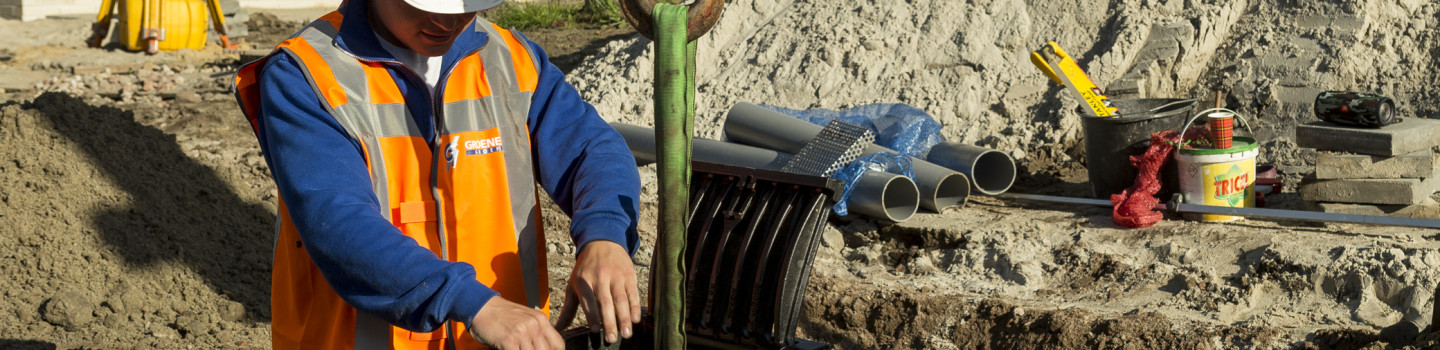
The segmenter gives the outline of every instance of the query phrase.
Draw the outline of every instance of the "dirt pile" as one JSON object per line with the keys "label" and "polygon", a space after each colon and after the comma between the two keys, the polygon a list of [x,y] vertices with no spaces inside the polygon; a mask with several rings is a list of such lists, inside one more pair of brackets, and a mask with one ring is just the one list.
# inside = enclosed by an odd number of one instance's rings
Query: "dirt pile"
{"label": "dirt pile", "polygon": [[[993,348],[1061,346],[1086,348],[1105,345],[1106,337],[1050,338],[1062,329],[1091,329],[1099,323],[1116,322],[1154,312],[1147,322],[1172,324],[1158,329],[1190,329],[1157,338],[1169,343],[1146,343],[1161,348],[1207,348],[1319,346],[1343,342],[1376,343],[1381,330],[1412,324],[1424,328],[1430,319],[1431,297],[1440,269],[1429,263],[1438,257],[1431,230],[1353,226],[1311,227],[1254,220],[1232,227],[1169,220],[1143,230],[1125,230],[1110,225],[1106,208],[1047,207],[984,199],[947,215],[925,215],[900,225],[873,225],[862,220],[838,225],[828,234],[814,269],[816,281],[807,297],[807,336],[865,348],[895,343],[924,348],[971,348],[984,343]],[[1031,324],[1036,320],[1006,321],[1014,316],[979,312],[989,300],[1028,310],[1042,320],[1050,313],[1082,313],[1088,318],[1058,320],[1053,330]],[[1144,339],[1149,330],[1119,327],[1127,340]],[[976,322],[983,328],[1015,321],[1025,327],[995,326],[986,332],[961,331]],[[993,343],[1000,339],[1023,339],[1021,343]]]}
{"label": "dirt pile", "polygon": [[[63,348],[129,344],[142,347],[168,347],[177,341],[205,347],[243,347],[268,345],[268,275],[273,217],[259,189],[246,184],[267,176],[254,147],[197,146],[198,140],[178,140],[174,135],[138,121],[134,114],[111,107],[95,107],[67,94],[47,93],[28,103],[9,102],[0,107],[0,225],[9,229],[0,244],[0,278],[8,282],[0,306],[0,331],[51,342]],[[148,110],[162,118],[196,112],[192,109]],[[194,120],[197,128],[218,120]],[[186,153],[207,153],[209,157],[190,157]],[[213,134],[224,129],[205,125]]]}
{"label": "dirt pile", "polygon": [[[8,280],[0,306],[0,330],[24,340],[0,339],[0,348],[144,347],[267,348],[269,343],[269,284],[276,204],[275,189],[249,127],[232,100],[214,101],[224,93],[198,88],[202,101],[167,100],[145,103],[120,103],[77,84],[76,95],[49,91],[32,100],[0,103],[0,224],[11,229],[0,243],[0,279]],[[545,197],[553,308],[558,310],[575,249],[568,236],[569,219]],[[646,276],[655,222],[652,215],[645,222],[646,242],[637,259],[639,273]],[[137,94],[139,101],[160,94]]]}
{"label": "dirt pile", "polygon": [[285,20],[269,12],[257,12],[252,14],[247,22],[249,34],[240,41],[253,49],[269,50],[282,41],[292,35],[309,22]]}
{"label": "dirt pile", "polygon": [[[1225,92],[1222,104],[1253,118],[1263,149],[1259,162],[1277,164],[1290,186],[1313,170],[1313,151],[1296,148],[1292,139],[1295,124],[1314,120],[1308,109],[1316,94],[1325,90],[1375,91],[1394,97],[1406,118],[1440,114],[1430,102],[1440,96],[1440,61],[1435,60],[1440,3],[1411,0],[1112,1],[924,0],[890,3],[801,0],[742,0],[729,3],[719,25],[700,42],[696,130],[699,137],[720,138],[725,112],[736,102],[766,103],[792,108],[844,108],[868,103],[903,102],[928,111],[942,123],[947,140],[996,148],[1011,153],[1022,168],[1020,191],[1085,195],[1083,137],[1074,99],[1035,70],[1027,54],[1050,39],[1063,45],[1099,83],[1119,98],[1196,97],[1208,108],[1217,90]],[[817,279],[831,282],[815,289],[810,335],[860,347],[906,344],[926,348],[969,348],[989,337],[1031,337],[1044,329],[996,327],[951,339],[955,326],[910,329],[900,323],[945,298],[972,300],[996,299],[1031,310],[1079,309],[1100,319],[1133,317],[1155,311],[1174,325],[1210,325],[1168,336],[1174,343],[1141,343],[1159,346],[1234,347],[1236,338],[1260,348],[1373,343],[1379,330],[1405,321],[1428,325],[1433,285],[1440,281],[1433,231],[1359,226],[1322,226],[1255,220],[1229,226],[1169,221],[1145,230],[1120,230],[1109,223],[1108,211],[981,198],[965,209],[921,217],[901,225],[841,224],[827,238],[828,252],[817,261]],[[641,37],[612,42],[571,74],[570,81],[610,120],[650,126],[653,45]],[[853,315],[835,308],[858,299],[905,300],[919,306],[894,313],[877,301]],[[1103,346],[1097,339],[1055,339],[1024,344]],[[1286,193],[1266,198],[1275,207],[1298,208],[1300,199]],[[956,315],[990,315],[989,323],[1001,323],[999,314],[976,313],[974,305],[958,307]]]}
{"label": "dirt pile", "polygon": [[[1276,163],[1289,180],[1308,174],[1313,153],[1290,142],[1293,124],[1313,119],[1306,110],[1315,93],[1328,89],[1375,91],[1394,96],[1406,118],[1434,115],[1440,77],[1440,4],[1419,0],[1121,0],[1117,1],[921,0],[894,3],[809,0],[741,0],[729,2],[720,24],[701,43],[697,129],[702,137],[718,138],[725,111],[736,102],[759,102],[794,108],[841,108],[876,102],[906,102],[939,118],[949,140],[1004,149],[1021,163],[1023,190],[1076,195],[1085,192],[1082,141],[1075,100],[1033,69],[1026,55],[1046,40],[1056,40],[1080,60],[1095,79],[1118,97],[1212,97],[1216,89],[1227,92],[1225,104],[1255,118],[1263,143],[1261,163]],[[1435,230],[1320,225],[1254,220],[1225,225],[1167,221],[1143,230],[1114,228],[1105,208],[1088,209],[977,197],[967,208],[920,216],[902,225],[836,220],[827,232],[816,263],[800,335],[850,348],[1351,348],[1411,344],[1386,333],[1409,321],[1428,326],[1433,288],[1440,280],[1440,244]],[[9,281],[0,300],[0,330],[19,340],[0,340],[0,347],[264,347],[268,345],[268,285],[275,192],[253,137],[226,89],[234,60],[218,50],[145,55],[79,48],[89,26],[83,19],[0,24],[19,33],[0,40],[14,54],[0,61],[0,105],[0,224],[9,229],[0,243],[0,278]],[[610,120],[649,126],[652,47],[633,34],[607,43],[567,77]],[[574,249],[564,234],[568,222],[553,205],[546,205],[553,303],[557,307]],[[252,47],[266,49],[305,22],[256,12],[249,20]],[[638,266],[645,277],[654,235],[654,172],[646,166]],[[1298,197],[1286,193],[1268,198],[1273,205],[1297,207]],[[1419,334],[1413,347],[1440,345],[1440,334]]]}
{"label": "dirt pile", "polygon": [[[1239,326],[1215,326],[1185,321],[1176,322],[1156,312],[1136,312],[1115,317],[1098,315],[1083,309],[1036,310],[1012,304],[1003,300],[978,297],[964,298],[937,295],[934,290],[921,290],[925,293],[907,293],[861,285],[836,288],[837,281],[818,279],[812,280],[819,295],[807,299],[808,322],[804,329],[812,337],[832,342],[843,348],[1006,349],[1098,348],[1181,349],[1215,349],[1269,347],[1277,345],[1279,331]],[[868,332],[847,332],[862,329]]]}
{"label": "dirt pile", "polygon": [[[220,102],[234,98],[220,93],[229,88],[230,75],[225,73],[231,66],[224,60],[198,65],[172,66],[168,64],[144,64],[129,68],[97,66],[85,67],[69,67],[69,71],[77,74],[62,76],[58,75],[36,84],[35,90],[45,92],[59,92],[103,98],[118,103],[147,103],[156,104],[171,100],[188,103],[202,102],[207,100]],[[197,91],[209,93],[203,96]]]}
{"label": "dirt pile", "polygon": [[[1440,61],[1432,60],[1440,5],[1414,0],[1337,0],[1309,2],[1270,0],[1226,1],[1117,1],[1104,5],[1083,1],[913,1],[902,4],[887,4],[794,0],[743,0],[729,4],[719,24],[700,43],[696,129],[700,137],[718,138],[726,109],[738,102],[768,103],[793,108],[842,108],[877,102],[904,102],[928,111],[942,123],[947,140],[991,147],[1009,152],[1033,175],[1058,173],[1083,163],[1083,146],[1075,99],[1036,71],[1027,55],[1049,39],[1060,43],[1082,63],[1093,78],[1119,98],[1194,97],[1213,102],[1216,90],[1226,92],[1225,105],[1257,119],[1257,131],[1269,150],[1260,161],[1278,163],[1299,174],[1309,160],[1291,154],[1294,123],[1314,120],[1308,109],[1316,94],[1324,89],[1374,91],[1395,97],[1404,115],[1422,117],[1440,113],[1430,102],[1440,93],[1425,88],[1440,80]],[[575,72],[571,81],[610,120],[649,126],[653,46],[641,37],[613,42]]]}
{"label": "dirt pile", "polygon": [[[761,102],[796,108],[841,108],[875,102],[903,102],[925,110],[942,122],[948,140],[983,145],[1008,151],[1024,163],[1030,153],[1071,159],[1082,135],[1071,101],[1030,64],[1027,54],[1048,39],[1056,40],[1087,62],[1099,81],[1110,81],[1140,47],[1153,22],[1214,23],[1196,31],[1215,42],[1201,43],[1215,47],[1247,5],[1243,2],[1203,2],[1186,11],[1149,11],[1139,2],[1123,2],[1108,11],[1071,9],[1095,6],[1089,1],[1052,1],[1029,4],[1015,0],[963,2],[949,1],[916,1],[903,4],[867,4],[840,2],[751,0],[730,4],[720,24],[701,44],[697,130],[703,137],[719,136],[724,112],[736,102]],[[642,39],[614,43],[589,66],[578,71],[577,85],[608,118],[644,124],[650,108],[641,98],[624,98],[648,94],[650,45]],[[1115,18],[1126,11],[1147,14],[1144,22],[1120,25]],[[585,83],[604,76],[634,77],[634,83]],[[1207,61],[1209,55],[1191,59]]]}

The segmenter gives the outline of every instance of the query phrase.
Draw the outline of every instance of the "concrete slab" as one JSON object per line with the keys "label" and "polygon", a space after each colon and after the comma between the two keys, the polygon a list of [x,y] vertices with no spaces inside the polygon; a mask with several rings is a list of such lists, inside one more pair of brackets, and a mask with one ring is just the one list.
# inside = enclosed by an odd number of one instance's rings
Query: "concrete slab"
{"label": "concrete slab", "polygon": [[0,0],[0,6],[6,7],[4,11],[0,11],[0,18],[28,21],[44,18],[53,15],[68,15],[87,14],[93,18],[101,5],[101,0]]}
{"label": "concrete slab", "polygon": [[1392,157],[1322,151],[1317,153],[1316,166],[1316,178],[1321,179],[1387,179],[1410,178],[1424,178],[1431,174],[1435,161],[1435,155],[1431,150],[1428,149],[1411,153]]}
{"label": "concrete slab", "polygon": [[[0,18],[28,21],[45,18],[51,16],[87,15],[93,19],[100,7],[102,0],[0,0]],[[335,9],[343,0],[240,0],[241,7],[267,9],[295,9],[316,8]]]}
{"label": "concrete slab", "polygon": [[1421,180],[1417,179],[1343,179],[1341,180],[1328,180],[1302,186],[1301,191],[1302,198],[1309,201],[1351,203],[1402,205],[1418,204],[1423,198],[1428,197],[1429,193],[1423,193]]}
{"label": "concrete slab", "polygon": [[1376,205],[1341,203],[1316,203],[1318,211],[1329,213],[1363,215],[1369,215],[1399,217],[1430,219],[1440,219],[1440,205],[1431,200],[1423,203],[1412,205]]}
{"label": "concrete slab", "polygon": [[10,92],[23,91],[27,91],[35,89],[35,85],[51,78],[53,74],[41,71],[19,70],[0,68],[0,76],[6,77],[0,80],[0,90]]}
{"label": "concrete slab", "polygon": [[249,8],[274,9],[286,9],[309,8],[319,7],[321,8],[334,9],[343,1],[339,0],[241,0],[240,2],[242,7]]}
{"label": "concrete slab", "polygon": [[1324,180],[1302,185],[1300,191],[1303,199],[1309,201],[1336,203],[1376,204],[1393,205],[1411,205],[1423,203],[1433,194],[1440,190],[1440,161],[1432,165],[1430,175],[1423,179],[1348,179]]}
{"label": "concrete slab", "polygon": [[1295,140],[1299,147],[1383,156],[1393,156],[1407,154],[1440,146],[1440,137],[1435,137],[1440,131],[1440,120],[1411,117],[1405,117],[1402,122],[1379,128],[1347,127],[1319,121],[1307,123],[1296,127]]}

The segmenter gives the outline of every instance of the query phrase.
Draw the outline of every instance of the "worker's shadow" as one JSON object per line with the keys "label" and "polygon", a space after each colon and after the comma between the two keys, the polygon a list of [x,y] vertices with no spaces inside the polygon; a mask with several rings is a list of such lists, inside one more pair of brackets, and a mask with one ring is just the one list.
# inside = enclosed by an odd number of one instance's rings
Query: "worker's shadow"
{"label": "worker's shadow", "polygon": [[0,339],[0,349],[19,350],[54,350],[58,348],[57,345],[46,341],[30,340]]}
{"label": "worker's shadow", "polygon": [[[269,275],[274,239],[274,214],[260,203],[243,201],[214,169],[186,156],[173,136],[137,122],[132,113],[108,106],[93,106],[78,98],[58,93],[47,93],[38,97],[28,106],[45,115],[56,131],[78,146],[89,158],[73,160],[93,162],[100,176],[95,182],[112,184],[130,196],[116,201],[124,204],[99,208],[90,215],[101,239],[130,267],[158,267],[173,261],[182,264],[205,281],[211,290],[223,297],[243,304],[245,311],[244,321],[269,322]],[[157,286],[177,288],[173,290],[143,290],[148,294],[182,293],[183,285],[174,285],[167,279]],[[217,306],[190,304],[189,309],[204,312]]]}

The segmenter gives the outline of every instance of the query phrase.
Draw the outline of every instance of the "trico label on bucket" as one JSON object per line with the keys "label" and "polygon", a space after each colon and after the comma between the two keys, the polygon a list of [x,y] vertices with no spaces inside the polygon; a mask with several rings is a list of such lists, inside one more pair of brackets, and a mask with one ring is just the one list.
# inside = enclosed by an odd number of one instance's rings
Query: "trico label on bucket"
{"label": "trico label on bucket", "polygon": [[[1229,206],[1233,207],[1238,203],[1244,201],[1248,196],[1248,191],[1246,191],[1251,180],[1249,174],[1241,170],[1239,166],[1232,164],[1230,168],[1227,172],[1214,176],[1211,185],[1214,189],[1213,197]],[[1210,192],[1208,188],[1206,193]]]}
{"label": "trico label on bucket", "polygon": [[[1204,205],[1236,207],[1254,207],[1253,185],[1254,181],[1254,160],[1253,158],[1232,162],[1228,162],[1203,165],[1202,181]],[[1229,221],[1239,218],[1230,216],[1218,215],[1205,215],[1204,221]]]}

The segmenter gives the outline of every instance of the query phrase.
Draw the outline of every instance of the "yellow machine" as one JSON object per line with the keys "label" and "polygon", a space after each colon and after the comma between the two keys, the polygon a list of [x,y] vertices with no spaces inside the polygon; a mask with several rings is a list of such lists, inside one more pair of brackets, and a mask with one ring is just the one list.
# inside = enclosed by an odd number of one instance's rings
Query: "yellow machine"
{"label": "yellow machine", "polygon": [[1031,53],[1031,62],[1057,84],[1065,85],[1075,91],[1088,108],[1082,109],[1095,117],[1117,117],[1121,114],[1084,71],[1079,66],[1074,59],[1054,42],[1048,42],[1044,47]]}
{"label": "yellow machine", "polygon": [[117,34],[126,49],[154,54],[160,51],[170,51],[182,49],[202,49],[207,41],[205,9],[209,9],[209,24],[213,24],[224,48],[231,49],[236,46],[230,43],[225,28],[224,20],[218,0],[103,0],[96,22],[92,25],[93,35],[87,42],[90,47],[100,47],[110,30],[111,19],[118,15],[119,29]]}

